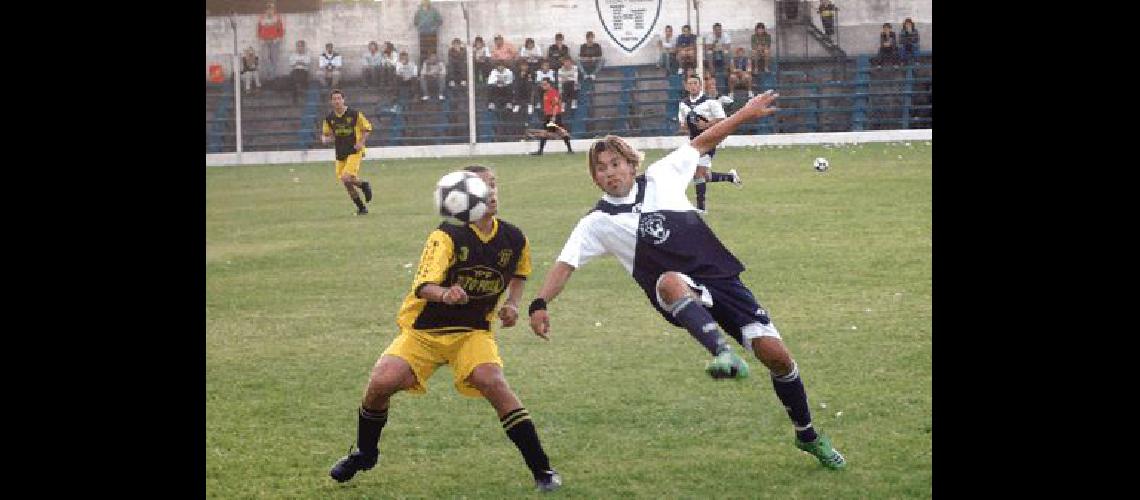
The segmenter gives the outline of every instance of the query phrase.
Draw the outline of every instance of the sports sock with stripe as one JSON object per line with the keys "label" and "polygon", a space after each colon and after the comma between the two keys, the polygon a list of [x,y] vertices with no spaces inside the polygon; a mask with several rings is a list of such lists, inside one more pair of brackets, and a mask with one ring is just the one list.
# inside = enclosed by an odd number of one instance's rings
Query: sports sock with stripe
{"label": "sports sock with stripe", "polygon": [[543,449],[535,428],[528,412],[523,406],[509,412],[500,418],[503,428],[507,435],[519,450],[532,474],[537,479],[546,475],[545,471],[550,470],[549,460]]}

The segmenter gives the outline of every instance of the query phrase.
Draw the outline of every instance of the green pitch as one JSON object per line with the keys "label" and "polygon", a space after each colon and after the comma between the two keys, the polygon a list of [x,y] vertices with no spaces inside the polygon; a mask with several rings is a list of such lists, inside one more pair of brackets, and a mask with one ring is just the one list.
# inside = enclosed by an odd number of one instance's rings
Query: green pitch
{"label": "green pitch", "polygon": [[[932,145],[920,142],[839,147],[731,148],[717,152],[714,171],[739,170],[745,182],[741,190],[726,182],[709,185],[707,222],[748,268],[742,277],[770,312],[801,367],[817,428],[828,434],[850,463],[844,472],[829,471],[793,446],[793,430],[762,365],[749,356],[754,376],[742,381],[713,381],[702,372],[708,355],[686,333],[662,320],[614,258],[599,260],[577,271],[563,294],[551,304],[552,341],[536,338],[525,324],[497,332],[507,378],[531,413],[547,452],[567,483],[555,496],[582,498],[923,498],[932,496]],[[436,373],[425,396],[396,395],[382,440],[380,465],[339,486],[326,473],[355,439],[356,409],[371,366],[396,333],[394,315],[409,287],[424,239],[438,221],[431,208],[432,185],[443,174],[474,161],[497,169],[503,218],[520,226],[531,240],[535,271],[524,295],[524,310],[576,221],[592,207],[600,193],[588,177],[585,154],[565,155],[552,143],[548,155],[365,161],[362,173],[376,191],[368,216],[358,218],[330,163],[206,168],[206,491],[209,498],[538,498],[523,462],[486,401],[458,396],[446,366]],[[817,173],[810,165],[817,155],[830,159],[830,171]],[[667,153],[647,151],[647,164]]]}

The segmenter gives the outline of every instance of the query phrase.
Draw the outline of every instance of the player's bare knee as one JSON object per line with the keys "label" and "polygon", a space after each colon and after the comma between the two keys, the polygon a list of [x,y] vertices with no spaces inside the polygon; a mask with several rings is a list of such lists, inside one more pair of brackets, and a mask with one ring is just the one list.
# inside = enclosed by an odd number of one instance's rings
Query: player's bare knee
{"label": "player's bare knee", "polygon": [[507,383],[499,366],[494,364],[483,364],[476,367],[468,377],[469,383],[482,393],[486,394],[498,391],[507,388]]}
{"label": "player's bare knee", "polygon": [[678,272],[669,271],[660,275],[657,281],[656,287],[659,295],[666,303],[672,304],[691,294],[691,291]]}
{"label": "player's bare knee", "polygon": [[340,179],[343,184],[347,186],[349,186],[353,185],[353,177],[349,175],[345,175],[340,178]]}
{"label": "player's bare knee", "polygon": [[786,375],[792,371],[795,365],[790,353],[779,339],[771,337],[760,337],[753,340],[753,351],[758,359],[773,375],[778,376]]}

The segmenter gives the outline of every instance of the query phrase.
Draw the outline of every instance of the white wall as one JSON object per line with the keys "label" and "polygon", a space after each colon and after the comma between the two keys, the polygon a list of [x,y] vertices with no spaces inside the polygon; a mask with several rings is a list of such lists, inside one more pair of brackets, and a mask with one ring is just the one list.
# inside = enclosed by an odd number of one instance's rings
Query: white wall
{"label": "white wall", "polygon": [[[609,64],[621,65],[650,63],[656,60],[657,52],[651,43],[629,56],[609,39],[598,16],[595,0],[473,0],[471,4],[471,38],[481,34],[490,46],[494,34],[501,34],[518,48],[529,35],[543,49],[552,43],[555,32],[563,32],[574,58],[586,31],[594,31]],[[418,55],[418,39],[412,21],[418,0],[386,0],[381,2],[328,3],[317,13],[282,15],[285,26],[282,61],[298,39],[304,39],[314,62],[326,42],[332,42],[343,56],[348,76],[357,78],[360,68],[360,59],[369,41],[392,41],[399,50],[407,50],[414,60]],[[911,17],[920,31],[922,50],[932,50],[932,0],[839,0],[840,38],[843,47],[850,54],[877,52],[878,33],[883,22],[890,22],[898,33],[904,18]],[[771,32],[775,22],[774,0],[701,0],[700,33],[711,32],[712,23],[719,22],[734,38],[733,42],[746,44],[756,22],[764,22]],[[233,35],[227,17],[206,17],[206,63],[221,62],[228,69],[233,46]],[[452,38],[466,39],[460,3],[455,1],[437,1],[433,3],[445,19],[440,34],[440,50],[444,51]],[[685,0],[663,0],[661,12],[653,31],[659,34],[666,24],[673,25],[675,33],[680,34],[680,26],[687,23],[696,25],[696,14],[687,15]],[[256,32],[257,15],[236,16],[239,49],[257,45]],[[282,62],[279,74],[286,73]],[[817,27],[819,14],[813,14]]]}

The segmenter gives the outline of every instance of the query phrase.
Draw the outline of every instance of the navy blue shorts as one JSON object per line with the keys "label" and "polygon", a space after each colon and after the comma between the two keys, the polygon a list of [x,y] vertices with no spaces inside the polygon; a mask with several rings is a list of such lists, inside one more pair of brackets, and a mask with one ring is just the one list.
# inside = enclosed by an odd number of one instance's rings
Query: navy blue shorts
{"label": "navy blue shorts", "polygon": [[[768,311],[760,305],[752,293],[738,277],[719,279],[699,279],[686,276],[694,282],[697,287],[689,287],[698,294],[712,299],[712,307],[705,307],[725,333],[729,334],[739,343],[747,348],[742,332],[742,328],[753,323],[758,323],[771,330],[778,339],[778,334],[772,325]],[[678,327],[683,327],[672,314],[662,308],[656,299],[656,288],[645,290],[656,310],[668,321]]]}

